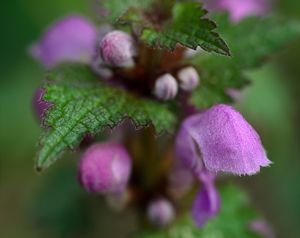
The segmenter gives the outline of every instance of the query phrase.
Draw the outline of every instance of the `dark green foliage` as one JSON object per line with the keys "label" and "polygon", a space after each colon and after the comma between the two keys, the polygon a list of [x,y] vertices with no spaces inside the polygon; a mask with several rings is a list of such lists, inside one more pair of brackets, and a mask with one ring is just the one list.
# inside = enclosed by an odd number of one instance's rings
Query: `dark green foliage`
{"label": "dark green foliage", "polygon": [[167,21],[158,27],[156,23],[150,21],[144,13],[144,12],[139,9],[130,9],[120,20],[120,22],[129,24],[139,29],[140,39],[142,40],[152,47],[161,48],[169,50],[174,50],[177,44],[193,49],[195,49],[199,46],[203,49],[209,52],[214,52],[225,55],[230,55],[230,51],[226,44],[216,32],[216,24],[212,21],[205,17],[207,10],[203,9],[201,4],[193,1],[185,1],[183,2],[177,2],[173,7],[171,19]]}
{"label": "dark green foliage", "polygon": [[300,36],[300,26],[299,22],[287,22],[281,21],[273,17],[263,19],[257,18],[249,18],[237,24],[232,25],[226,16],[220,16],[215,19],[218,24],[220,32],[228,44],[232,52],[232,57],[229,58],[216,55],[210,55],[203,53],[199,54],[189,61],[189,62],[197,67],[201,75],[202,82],[199,88],[193,92],[192,99],[193,104],[200,108],[204,108],[212,106],[213,104],[230,102],[230,97],[224,92],[228,88],[241,88],[247,84],[247,81],[243,74],[245,70],[250,70],[261,65],[269,56],[291,41]]}
{"label": "dark green foliage", "polygon": [[48,73],[45,86],[46,92],[43,99],[53,104],[53,106],[48,112],[45,119],[46,131],[42,136],[40,142],[41,147],[36,162],[36,169],[41,170],[52,164],[58,157],[63,152],[67,149],[75,149],[87,133],[91,134],[95,134],[101,131],[105,127],[113,128],[125,118],[130,118],[138,128],[147,126],[152,123],[158,134],[164,131],[172,131],[175,121],[175,117],[165,104],[160,102],[135,97],[124,90],[108,86],[95,76],[87,66],[73,65],[64,65]]}

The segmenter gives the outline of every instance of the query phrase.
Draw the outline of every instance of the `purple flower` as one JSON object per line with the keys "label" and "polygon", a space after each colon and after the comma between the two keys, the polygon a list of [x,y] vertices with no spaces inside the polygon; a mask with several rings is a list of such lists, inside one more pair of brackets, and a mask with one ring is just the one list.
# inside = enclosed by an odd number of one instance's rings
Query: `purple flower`
{"label": "purple flower", "polygon": [[51,103],[49,103],[43,100],[43,96],[45,91],[43,88],[38,88],[35,93],[33,99],[33,105],[34,111],[36,115],[40,122],[42,122],[44,118],[45,114],[46,111],[51,107]]}
{"label": "purple flower", "polygon": [[176,141],[176,153],[178,158],[182,160],[185,165],[190,167],[197,175],[205,168],[212,172],[229,172],[238,175],[252,175],[260,171],[260,167],[270,166],[271,162],[267,158],[266,153],[263,147],[259,136],[247,121],[243,118],[241,114],[236,111],[231,107],[226,105],[217,105],[201,113],[191,116],[184,121],[178,134]]}
{"label": "purple flower", "polygon": [[178,84],[175,78],[170,74],[165,74],[156,79],[154,89],[154,93],[157,98],[164,101],[174,99],[176,96],[178,92]]}
{"label": "purple flower", "polygon": [[220,198],[218,192],[215,187],[214,183],[215,175],[205,170],[203,170],[199,178],[202,181],[203,185],[200,191],[197,195],[192,208],[192,214],[194,221],[197,226],[201,228],[202,227],[211,219],[215,217],[219,212],[220,208]]}
{"label": "purple flower", "polygon": [[88,149],[83,155],[79,165],[78,177],[81,184],[86,190],[93,193],[110,194],[118,194],[122,193],[125,189],[129,179],[131,171],[131,160],[126,150],[122,145],[113,143],[106,143],[104,144],[95,144]]}
{"label": "purple flower", "polygon": [[136,44],[132,36],[126,33],[121,31],[116,30],[107,34],[102,40],[100,44],[100,49],[102,58],[104,62],[105,63],[110,66],[123,67],[130,67],[134,65],[133,57],[137,55],[137,51]]}
{"label": "purple flower", "polygon": [[152,224],[157,226],[159,227],[163,227],[170,224],[174,219],[175,217],[175,211],[172,205],[168,200],[161,198],[151,202],[148,208],[147,213],[148,218]]}
{"label": "purple flower", "polygon": [[193,90],[198,86],[200,79],[199,75],[195,68],[191,67],[185,67],[178,72],[177,76],[179,81],[179,85],[182,90],[187,91],[191,91]]}
{"label": "purple flower", "polygon": [[31,51],[32,56],[42,63],[42,65],[47,68],[51,68],[60,63],[66,61],[89,63],[95,53],[96,44],[97,38],[97,31],[93,24],[86,19],[80,16],[74,15],[63,18],[49,27],[42,37],[37,43],[32,46]]}
{"label": "purple flower", "polygon": [[230,15],[232,22],[238,22],[243,19],[250,16],[262,16],[266,14],[269,8],[269,0],[204,0],[205,4],[205,5],[209,10],[216,11],[228,11]]}

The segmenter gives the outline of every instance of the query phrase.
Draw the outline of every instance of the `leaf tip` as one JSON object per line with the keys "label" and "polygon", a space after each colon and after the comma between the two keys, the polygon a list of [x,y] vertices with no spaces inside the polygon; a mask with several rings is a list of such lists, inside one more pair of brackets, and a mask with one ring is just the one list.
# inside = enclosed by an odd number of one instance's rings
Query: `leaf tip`
{"label": "leaf tip", "polygon": [[39,173],[43,172],[44,168],[43,167],[39,165],[35,165],[35,168],[34,168],[37,173]]}

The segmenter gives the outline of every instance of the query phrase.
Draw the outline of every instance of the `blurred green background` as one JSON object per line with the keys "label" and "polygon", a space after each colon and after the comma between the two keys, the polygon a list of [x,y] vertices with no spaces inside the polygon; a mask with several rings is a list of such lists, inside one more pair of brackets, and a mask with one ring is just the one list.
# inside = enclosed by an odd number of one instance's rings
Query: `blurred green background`
{"label": "blurred green background", "polygon": [[[0,41],[1,52],[0,97],[0,238],[7,238],[20,237],[24,238],[47,237],[81,237],[87,232],[87,237],[111,237],[121,229],[130,230],[133,226],[134,217],[130,214],[115,215],[110,213],[96,201],[102,198],[93,197],[86,201],[87,197],[76,184],[75,163],[72,159],[61,161],[47,172],[41,175],[36,174],[33,169],[33,163],[36,147],[36,142],[40,132],[39,126],[32,114],[31,102],[33,93],[43,78],[43,69],[28,56],[28,48],[33,41],[37,39],[45,27],[54,20],[67,13],[78,12],[87,15],[92,12],[93,7],[87,0],[55,0],[49,1],[27,0],[2,1],[1,7],[0,22],[2,31]],[[273,57],[271,61],[261,69],[248,73],[253,80],[253,85],[245,91],[245,96],[238,106],[245,116],[257,129],[261,134],[270,158],[274,163],[270,169],[264,169],[262,173],[255,177],[239,178],[238,181],[247,187],[253,203],[271,223],[279,237],[290,238],[300,237],[300,125],[300,110],[299,106],[300,98],[300,41],[293,43]],[[275,5],[275,11],[289,18],[300,18],[300,2],[293,0],[279,0]],[[93,219],[86,214],[91,207],[94,202]],[[113,231],[106,225],[113,221],[114,225]],[[94,209],[97,205],[100,209]]]}

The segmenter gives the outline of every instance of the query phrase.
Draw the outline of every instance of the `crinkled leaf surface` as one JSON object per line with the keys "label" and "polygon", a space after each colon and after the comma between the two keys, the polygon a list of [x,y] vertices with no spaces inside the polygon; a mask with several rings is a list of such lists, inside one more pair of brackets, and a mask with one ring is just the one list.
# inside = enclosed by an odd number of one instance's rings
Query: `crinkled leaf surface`
{"label": "crinkled leaf surface", "polygon": [[158,133],[172,130],[175,121],[175,117],[166,104],[159,102],[135,97],[126,91],[112,87],[106,85],[92,73],[88,66],[74,65],[64,65],[48,73],[46,82],[44,86],[46,92],[44,96],[44,100],[53,104],[46,114],[45,124],[48,128],[41,138],[40,143],[41,148],[36,161],[36,166],[38,170],[42,170],[52,164],[59,156],[63,152],[67,149],[75,149],[86,134],[95,134],[100,131],[105,125],[112,128],[125,118],[130,118],[137,127],[141,127],[146,126],[152,123]]}
{"label": "crinkled leaf surface", "polygon": [[218,33],[215,32],[217,26],[214,22],[205,17],[207,12],[199,2],[189,1],[179,2],[174,3],[171,19],[166,21],[165,23],[158,27],[156,23],[152,22],[141,9],[131,9],[121,17],[120,22],[130,24],[139,29],[140,39],[142,40],[152,47],[161,48],[169,50],[174,50],[177,44],[193,49],[195,49],[199,46],[203,49],[209,52],[215,52],[224,55],[230,55],[229,49]]}
{"label": "crinkled leaf surface", "polygon": [[178,219],[179,220],[167,230],[157,231],[150,231],[142,232],[135,237],[138,238],[218,238],[222,237],[227,238],[258,238],[258,236],[249,230],[249,222],[256,218],[255,212],[249,207],[247,197],[240,189],[232,185],[220,189],[222,204],[220,214],[215,218],[207,223],[207,224],[204,228],[200,229],[195,226],[189,214]]}
{"label": "crinkled leaf surface", "polygon": [[299,22],[277,20],[276,17],[260,18],[249,18],[237,24],[230,24],[227,16],[220,16],[215,19],[219,26],[219,30],[222,35],[228,44],[232,52],[232,57],[224,57],[216,55],[210,55],[202,52],[192,58],[189,62],[198,68],[201,78],[201,85],[193,93],[191,102],[199,108],[206,108],[218,103],[225,103],[231,101],[230,97],[224,91],[229,88],[241,88],[247,84],[247,81],[244,74],[244,70],[250,70],[262,64],[269,56],[277,51],[286,44],[300,36],[300,26]]}

